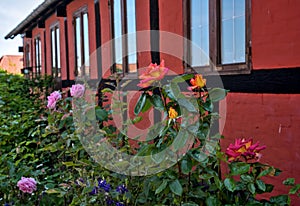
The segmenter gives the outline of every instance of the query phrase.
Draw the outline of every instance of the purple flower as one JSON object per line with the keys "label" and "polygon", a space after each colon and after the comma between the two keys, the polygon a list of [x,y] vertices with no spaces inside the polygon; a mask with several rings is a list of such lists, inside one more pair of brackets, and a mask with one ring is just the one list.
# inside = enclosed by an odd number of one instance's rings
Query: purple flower
{"label": "purple flower", "polygon": [[84,94],[85,89],[84,85],[80,84],[75,84],[74,86],[73,84],[70,90],[70,93],[72,97],[79,98],[83,96]]}
{"label": "purple flower", "polygon": [[91,192],[88,194],[92,195],[96,195],[98,192],[98,188],[95,186]]}
{"label": "purple flower", "polygon": [[108,197],[107,197],[106,201],[107,205],[111,205],[114,204],[114,201]]}
{"label": "purple flower", "polygon": [[75,183],[77,185],[84,184],[84,182],[83,178],[80,178],[76,180]]}
{"label": "purple flower", "polygon": [[117,192],[121,194],[123,194],[127,192],[128,192],[128,190],[124,184],[120,185],[116,188],[116,190]]}
{"label": "purple flower", "polygon": [[55,91],[51,93],[50,96],[47,97],[48,101],[47,108],[51,109],[55,109],[57,101],[61,99],[62,97],[59,91]]}
{"label": "purple flower", "polygon": [[98,186],[100,190],[102,188],[105,192],[109,192],[111,189],[110,183],[109,185],[106,181],[106,180],[99,179],[98,182]]}
{"label": "purple flower", "polygon": [[22,192],[26,193],[30,193],[30,194],[37,189],[36,186],[36,181],[32,178],[30,178],[22,177],[21,180],[18,181],[17,185]]}
{"label": "purple flower", "polygon": [[117,201],[116,206],[124,206],[124,204],[120,202],[118,202]]}

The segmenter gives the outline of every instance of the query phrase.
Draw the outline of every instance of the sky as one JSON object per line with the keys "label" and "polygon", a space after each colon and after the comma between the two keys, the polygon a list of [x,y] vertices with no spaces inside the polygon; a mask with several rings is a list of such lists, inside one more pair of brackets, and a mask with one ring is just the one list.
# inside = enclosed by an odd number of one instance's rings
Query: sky
{"label": "sky", "polygon": [[22,40],[21,35],[16,36],[14,39],[9,39],[5,40],[4,37],[18,25],[22,21],[36,8],[45,0],[0,0],[0,58],[4,55],[21,55],[23,54],[18,52],[18,48],[19,46],[23,46],[22,44]]}

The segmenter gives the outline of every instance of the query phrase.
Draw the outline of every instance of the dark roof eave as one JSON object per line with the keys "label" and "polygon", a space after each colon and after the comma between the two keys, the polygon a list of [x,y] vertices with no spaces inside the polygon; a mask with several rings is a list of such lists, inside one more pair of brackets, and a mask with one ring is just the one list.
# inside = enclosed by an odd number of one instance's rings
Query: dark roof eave
{"label": "dark roof eave", "polygon": [[46,0],[41,4],[40,4],[37,8],[33,10],[33,12],[28,15],[21,23],[5,36],[5,39],[11,38],[12,39],[19,34],[23,34],[26,29],[27,29],[29,25],[33,23],[33,22],[36,23],[36,21],[39,17],[43,16],[44,12],[48,10],[49,8],[49,6],[51,6],[56,3],[60,2],[62,0]]}

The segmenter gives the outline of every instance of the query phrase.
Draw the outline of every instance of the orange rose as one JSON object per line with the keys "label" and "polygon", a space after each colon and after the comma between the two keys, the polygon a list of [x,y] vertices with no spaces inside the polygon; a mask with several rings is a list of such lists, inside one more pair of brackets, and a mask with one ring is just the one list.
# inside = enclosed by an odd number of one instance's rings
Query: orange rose
{"label": "orange rose", "polygon": [[176,110],[171,107],[170,107],[168,112],[170,120],[171,119],[176,119],[178,116],[178,114]]}
{"label": "orange rose", "polygon": [[190,82],[192,86],[188,87],[189,90],[192,90],[198,88],[203,88],[206,84],[206,79],[204,79],[202,75],[198,74],[196,74],[195,77],[190,80]]}
{"label": "orange rose", "polygon": [[153,83],[156,81],[163,79],[166,74],[167,74],[168,70],[169,69],[164,66],[164,60],[162,60],[160,64],[160,65],[155,64],[151,63],[143,74],[142,73],[139,77],[141,80],[139,84],[137,86],[144,88],[148,87]]}

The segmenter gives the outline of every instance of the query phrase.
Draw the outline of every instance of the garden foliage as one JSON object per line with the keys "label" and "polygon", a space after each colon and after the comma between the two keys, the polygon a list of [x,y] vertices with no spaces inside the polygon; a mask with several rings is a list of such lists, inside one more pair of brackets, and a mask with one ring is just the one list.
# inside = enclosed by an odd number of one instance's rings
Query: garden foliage
{"label": "garden foliage", "polygon": [[[34,81],[0,72],[0,143],[1,147],[0,172],[0,203],[7,205],[123,205],[131,206],[136,205],[173,205],[190,206],[205,205],[209,206],[226,205],[289,205],[290,197],[286,194],[273,197],[267,200],[258,200],[255,195],[271,192],[274,186],[262,181],[263,176],[278,176],[280,171],[272,166],[262,163],[265,146],[255,143],[250,139],[239,139],[222,153],[219,142],[222,137],[219,133],[212,133],[210,129],[214,121],[219,118],[218,113],[214,112],[214,104],[226,96],[227,91],[220,88],[207,88],[205,79],[200,75],[187,74],[175,77],[164,84],[160,84],[168,70],[162,65],[151,64],[142,76],[139,85],[142,89],[139,98],[134,106],[135,117],[125,122],[121,132],[112,122],[114,113],[127,112],[128,106],[117,97],[113,102],[102,107],[96,106],[92,107],[86,102],[84,94],[89,86],[82,84],[73,85],[69,97],[68,92],[55,91],[48,95],[49,80],[45,77]],[[126,127],[139,122],[150,108],[161,112],[163,118],[158,128],[150,128],[145,141],[137,141],[138,146],[133,147],[134,142],[129,140]],[[115,165],[116,171],[107,170],[104,164],[99,164],[104,158],[108,165],[117,153],[106,151],[98,152],[96,147],[104,142],[135,158],[149,155],[150,159],[147,164],[120,159],[120,163]],[[291,178],[283,183],[291,187],[290,194],[299,194],[300,185]],[[123,172],[140,166],[141,171],[159,171],[143,175],[139,174],[127,175]],[[97,121],[97,131],[102,134],[97,136],[90,135],[91,131],[81,129],[93,126],[93,114]],[[163,164],[165,155],[172,157],[163,171],[156,170],[158,165]],[[221,172],[221,163],[228,166],[230,172],[225,174]],[[109,89],[103,89],[104,96],[110,97],[114,91]],[[183,91],[182,86],[187,82],[191,85]],[[126,96],[126,92],[118,92],[121,97]],[[168,154],[162,152],[167,148],[171,148]],[[26,190],[26,183],[30,184],[30,190]],[[79,120],[77,114],[81,114]]]}

